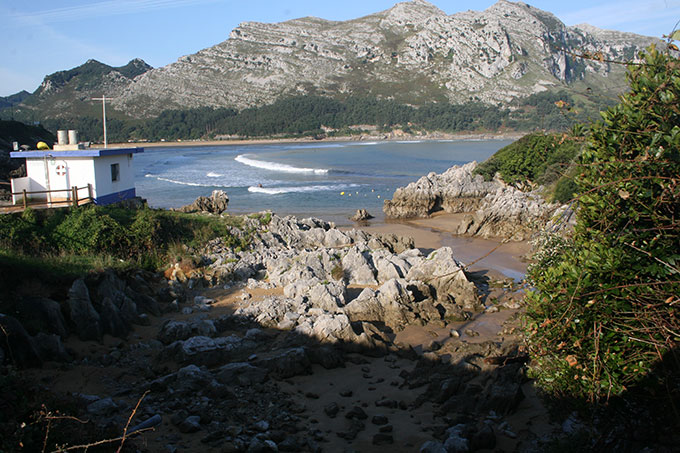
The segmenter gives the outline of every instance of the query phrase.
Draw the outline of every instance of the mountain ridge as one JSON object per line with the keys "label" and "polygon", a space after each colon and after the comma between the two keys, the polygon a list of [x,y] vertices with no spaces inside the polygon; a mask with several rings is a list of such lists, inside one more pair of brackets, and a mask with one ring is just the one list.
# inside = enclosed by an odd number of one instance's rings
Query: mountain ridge
{"label": "mountain ridge", "polygon": [[[128,77],[118,71],[107,73],[96,92],[113,98],[111,107],[123,116],[142,118],[157,116],[162,110],[204,107],[226,107],[240,109],[272,103],[278,98],[297,95],[322,95],[341,99],[354,95],[391,99],[412,106],[430,102],[462,103],[476,101],[492,105],[506,105],[540,91],[604,89],[623,85],[625,68],[621,65],[575,58],[572,53],[600,53],[608,60],[630,60],[642,49],[661,40],[623,32],[603,30],[588,25],[566,26],[554,15],[521,2],[500,1],[483,11],[465,11],[450,15],[425,0],[414,0],[395,4],[389,9],[346,21],[334,21],[313,17],[304,17],[277,23],[244,22],[232,30],[227,40],[184,57],[166,66],[145,70]],[[24,103],[25,107],[38,109],[41,104],[33,95]],[[44,95],[43,83],[38,94],[43,104],[51,103]],[[90,91],[86,89],[82,93],[75,89],[73,95],[84,99]],[[59,115],[55,109],[46,109],[50,115]],[[612,91],[611,98],[620,93]]]}

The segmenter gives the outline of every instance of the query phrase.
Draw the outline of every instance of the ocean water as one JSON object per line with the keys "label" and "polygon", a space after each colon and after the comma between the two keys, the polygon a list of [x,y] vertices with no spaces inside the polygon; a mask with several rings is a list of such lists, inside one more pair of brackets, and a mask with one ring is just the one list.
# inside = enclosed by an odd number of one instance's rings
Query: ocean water
{"label": "ocean water", "polygon": [[481,162],[512,141],[508,140],[457,140],[445,141],[294,143],[255,145],[234,145],[149,148],[135,156],[136,188],[138,195],[146,199],[150,206],[160,208],[178,207],[191,203],[200,195],[209,196],[214,189],[224,190],[230,199],[228,212],[243,213],[271,210],[277,213],[319,217],[342,224],[359,208],[366,209],[379,220],[383,218],[382,207],[384,199],[391,197],[395,189],[406,185],[431,172],[439,173],[456,164],[463,164],[474,160]]}

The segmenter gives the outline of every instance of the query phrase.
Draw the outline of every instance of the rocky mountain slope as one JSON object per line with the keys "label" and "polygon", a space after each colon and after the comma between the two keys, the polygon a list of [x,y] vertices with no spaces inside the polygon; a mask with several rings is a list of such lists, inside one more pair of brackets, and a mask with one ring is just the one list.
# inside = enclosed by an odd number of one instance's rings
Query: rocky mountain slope
{"label": "rocky mountain slope", "polygon": [[587,25],[568,27],[552,14],[519,2],[500,1],[483,12],[470,11],[449,15],[424,0],[416,0],[398,4],[389,10],[345,22],[334,22],[312,17],[302,18],[276,24],[244,23],[232,31],[229,39],[215,46],[181,58],[173,64],[147,72],[135,80],[114,102],[114,106],[137,116],[153,115],[164,109],[206,106],[225,106],[241,108],[268,103],[282,95],[312,93],[339,96],[354,94],[386,97],[413,104],[435,101],[503,103],[538,92],[557,88],[612,85],[623,76],[624,67],[574,58],[563,50],[578,52],[600,52],[609,60],[627,60],[656,39],[628,33],[601,30]]}
{"label": "rocky mountain slope", "polygon": [[82,65],[69,70],[56,72],[45,77],[39,88],[31,95],[26,97],[20,105],[16,107],[17,111],[24,110],[37,110],[42,118],[55,118],[73,116],[84,116],[90,113],[101,113],[101,103],[93,102],[90,98],[103,96],[114,97],[122,95],[129,87],[134,78],[153,68],[141,59],[133,59],[127,65],[119,67],[112,67],[95,60],[91,59]]}
{"label": "rocky mountain slope", "polygon": [[154,70],[138,58],[120,69],[91,60],[79,67],[47,76],[37,91],[21,104],[25,112],[37,111],[42,118],[97,114],[91,96],[112,96],[112,114],[140,117],[154,116],[167,109],[182,109],[208,106],[242,108],[271,103],[281,96],[307,94],[325,95],[340,98],[353,95],[387,98],[414,105],[432,102],[462,103],[476,100],[489,104],[505,104],[541,91],[566,89],[583,93],[588,87],[612,97],[618,94],[625,70],[624,66],[574,57],[568,52],[601,54],[604,60],[627,61],[657,39],[623,32],[602,30],[586,25],[568,27],[552,14],[521,3],[502,0],[484,11],[468,11],[449,15],[424,0],[414,0],[397,4],[391,9],[348,21],[338,22],[308,17],[273,24],[245,22],[232,31],[228,40],[194,54],[181,57],[177,62]]}

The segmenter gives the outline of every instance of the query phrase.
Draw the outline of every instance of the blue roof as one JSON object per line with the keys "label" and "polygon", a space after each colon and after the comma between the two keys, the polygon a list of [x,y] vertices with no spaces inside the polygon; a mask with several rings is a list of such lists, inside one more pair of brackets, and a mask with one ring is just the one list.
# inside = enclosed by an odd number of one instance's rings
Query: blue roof
{"label": "blue roof", "polygon": [[70,157],[97,157],[118,155],[125,154],[134,154],[144,152],[144,148],[138,147],[132,148],[92,148],[77,150],[56,151],[54,150],[41,150],[21,151],[11,152],[9,157],[16,158],[43,158],[47,157],[51,158]]}

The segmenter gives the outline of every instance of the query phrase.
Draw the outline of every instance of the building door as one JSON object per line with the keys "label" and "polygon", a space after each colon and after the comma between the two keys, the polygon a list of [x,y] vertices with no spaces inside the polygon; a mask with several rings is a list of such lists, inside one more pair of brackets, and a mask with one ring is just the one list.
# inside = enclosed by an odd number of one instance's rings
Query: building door
{"label": "building door", "polygon": [[69,169],[66,161],[58,159],[53,159],[50,163],[50,169],[49,174],[50,180],[51,202],[68,201],[71,197],[69,183]]}

